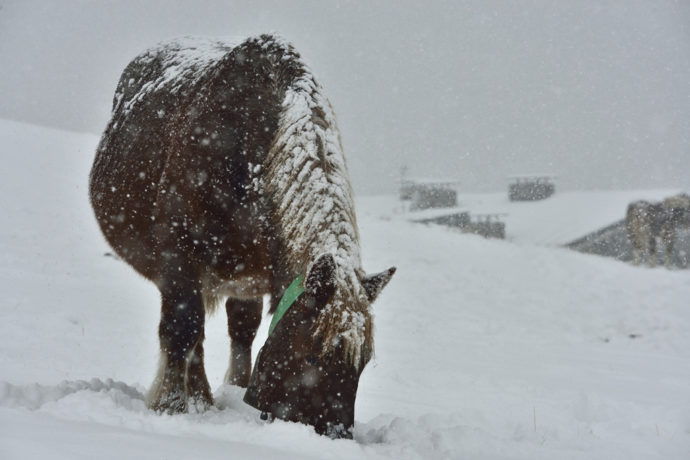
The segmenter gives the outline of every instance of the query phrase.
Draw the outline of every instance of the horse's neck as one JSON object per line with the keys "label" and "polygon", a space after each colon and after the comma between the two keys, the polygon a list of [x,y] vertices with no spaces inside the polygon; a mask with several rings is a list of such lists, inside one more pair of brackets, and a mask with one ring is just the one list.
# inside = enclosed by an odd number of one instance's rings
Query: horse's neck
{"label": "horse's neck", "polygon": [[334,114],[329,102],[321,93],[321,88],[306,70],[285,91],[278,130],[265,162],[265,188],[272,201],[285,256],[292,271],[301,271],[320,254],[327,252],[332,253],[338,266],[360,269],[359,239],[355,217],[352,193]]}
{"label": "horse's neck", "polygon": [[[264,191],[273,205],[273,219],[282,250],[280,257],[284,270],[283,275],[294,276],[305,273],[310,263],[323,253],[331,253],[336,263],[336,281],[339,285],[329,305],[317,319],[314,326],[314,334],[321,337],[325,353],[330,352],[339,342],[346,361],[359,365],[373,348],[373,329],[366,296],[360,280],[362,275],[358,235],[351,187],[333,109],[306,66],[294,54],[276,61],[280,69],[276,74],[280,76],[276,86],[284,91],[278,129],[263,165]],[[285,51],[277,45],[278,53]]]}

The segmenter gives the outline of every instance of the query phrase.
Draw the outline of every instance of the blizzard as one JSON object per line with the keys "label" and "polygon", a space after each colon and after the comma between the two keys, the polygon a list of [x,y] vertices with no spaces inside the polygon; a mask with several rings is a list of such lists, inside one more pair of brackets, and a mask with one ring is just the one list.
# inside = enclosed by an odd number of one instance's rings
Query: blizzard
{"label": "blizzard", "polygon": [[[230,350],[224,314],[207,318],[205,358],[216,406],[207,412],[168,416],[148,411],[143,397],[155,374],[158,351],[159,296],[155,287],[113,256],[98,229],[87,198],[88,174],[98,140],[97,136],[0,120],[3,167],[0,171],[0,285],[4,294],[0,309],[0,459],[28,459],[339,458],[602,459],[685,459],[690,451],[690,270],[639,267],[521,238],[498,241],[459,233],[439,226],[411,223],[392,197],[357,196],[356,207],[362,242],[362,264],[372,272],[395,264],[399,270],[374,307],[376,356],[362,374],[357,398],[354,440],[334,440],[316,435],[311,427],[277,420],[269,424],[261,420],[257,411],[242,402],[243,389],[222,383]],[[255,356],[266,337],[269,320],[265,317],[254,347]],[[570,208],[551,208],[552,221],[568,219]],[[519,234],[530,235],[529,228],[520,227]]]}

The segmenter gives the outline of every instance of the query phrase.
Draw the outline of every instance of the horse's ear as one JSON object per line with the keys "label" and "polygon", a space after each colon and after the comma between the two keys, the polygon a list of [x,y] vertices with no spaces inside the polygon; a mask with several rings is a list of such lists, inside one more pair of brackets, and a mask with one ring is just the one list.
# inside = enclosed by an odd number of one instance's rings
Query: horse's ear
{"label": "horse's ear", "polygon": [[336,265],[333,257],[329,252],[318,257],[309,268],[305,277],[304,286],[306,292],[314,296],[324,303],[328,301],[335,291],[336,283]]}
{"label": "horse's ear", "polygon": [[388,283],[393,275],[396,271],[396,267],[392,267],[387,270],[376,274],[367,276],[362,280],[362,284],[366,292],[368,298],[370,302],[373,302]]}

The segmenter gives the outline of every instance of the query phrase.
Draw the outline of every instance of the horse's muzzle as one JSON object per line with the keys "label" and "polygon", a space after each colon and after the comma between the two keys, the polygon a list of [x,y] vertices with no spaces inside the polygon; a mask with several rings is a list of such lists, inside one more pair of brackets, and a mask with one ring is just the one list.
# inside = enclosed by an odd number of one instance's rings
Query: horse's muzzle
{"label": "horse's muzzle", "polygon": [[250,381],[244,396],[243,401],[247,404],[261,411],[264,413],[268,412],[268,408],[261,407],[261,404],[260,404],[256,386]]}

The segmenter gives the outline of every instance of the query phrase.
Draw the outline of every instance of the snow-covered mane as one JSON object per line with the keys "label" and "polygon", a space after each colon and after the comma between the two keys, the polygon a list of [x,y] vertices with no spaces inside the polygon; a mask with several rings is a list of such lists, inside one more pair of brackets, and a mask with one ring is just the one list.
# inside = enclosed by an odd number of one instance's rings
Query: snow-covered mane
{"label": "snow-covered mane", "polygon": [[293,273],[303,273],[310,263],[323,253],[331,253],[336,263],[337,271],[337,289],[333,299],[317,320],[314,333],[322,339],[325,354],[341,341],[347,360],[358,366],[365,352],[370,354],[373,348],[373,334],[369,303],[361,283],[362,273],[358,233],[352,193],[338,129],[333,109],[308,67],[288,43],[272,37],[263,36],[263,45],[281,60],[279,67],[286,69],[277,76],[284,80],[275,82],[285,90],[278,129],[264,164],[265,172],[263,177],[265,191],[275,207],[275,215],[287,258],[285,262]]}

